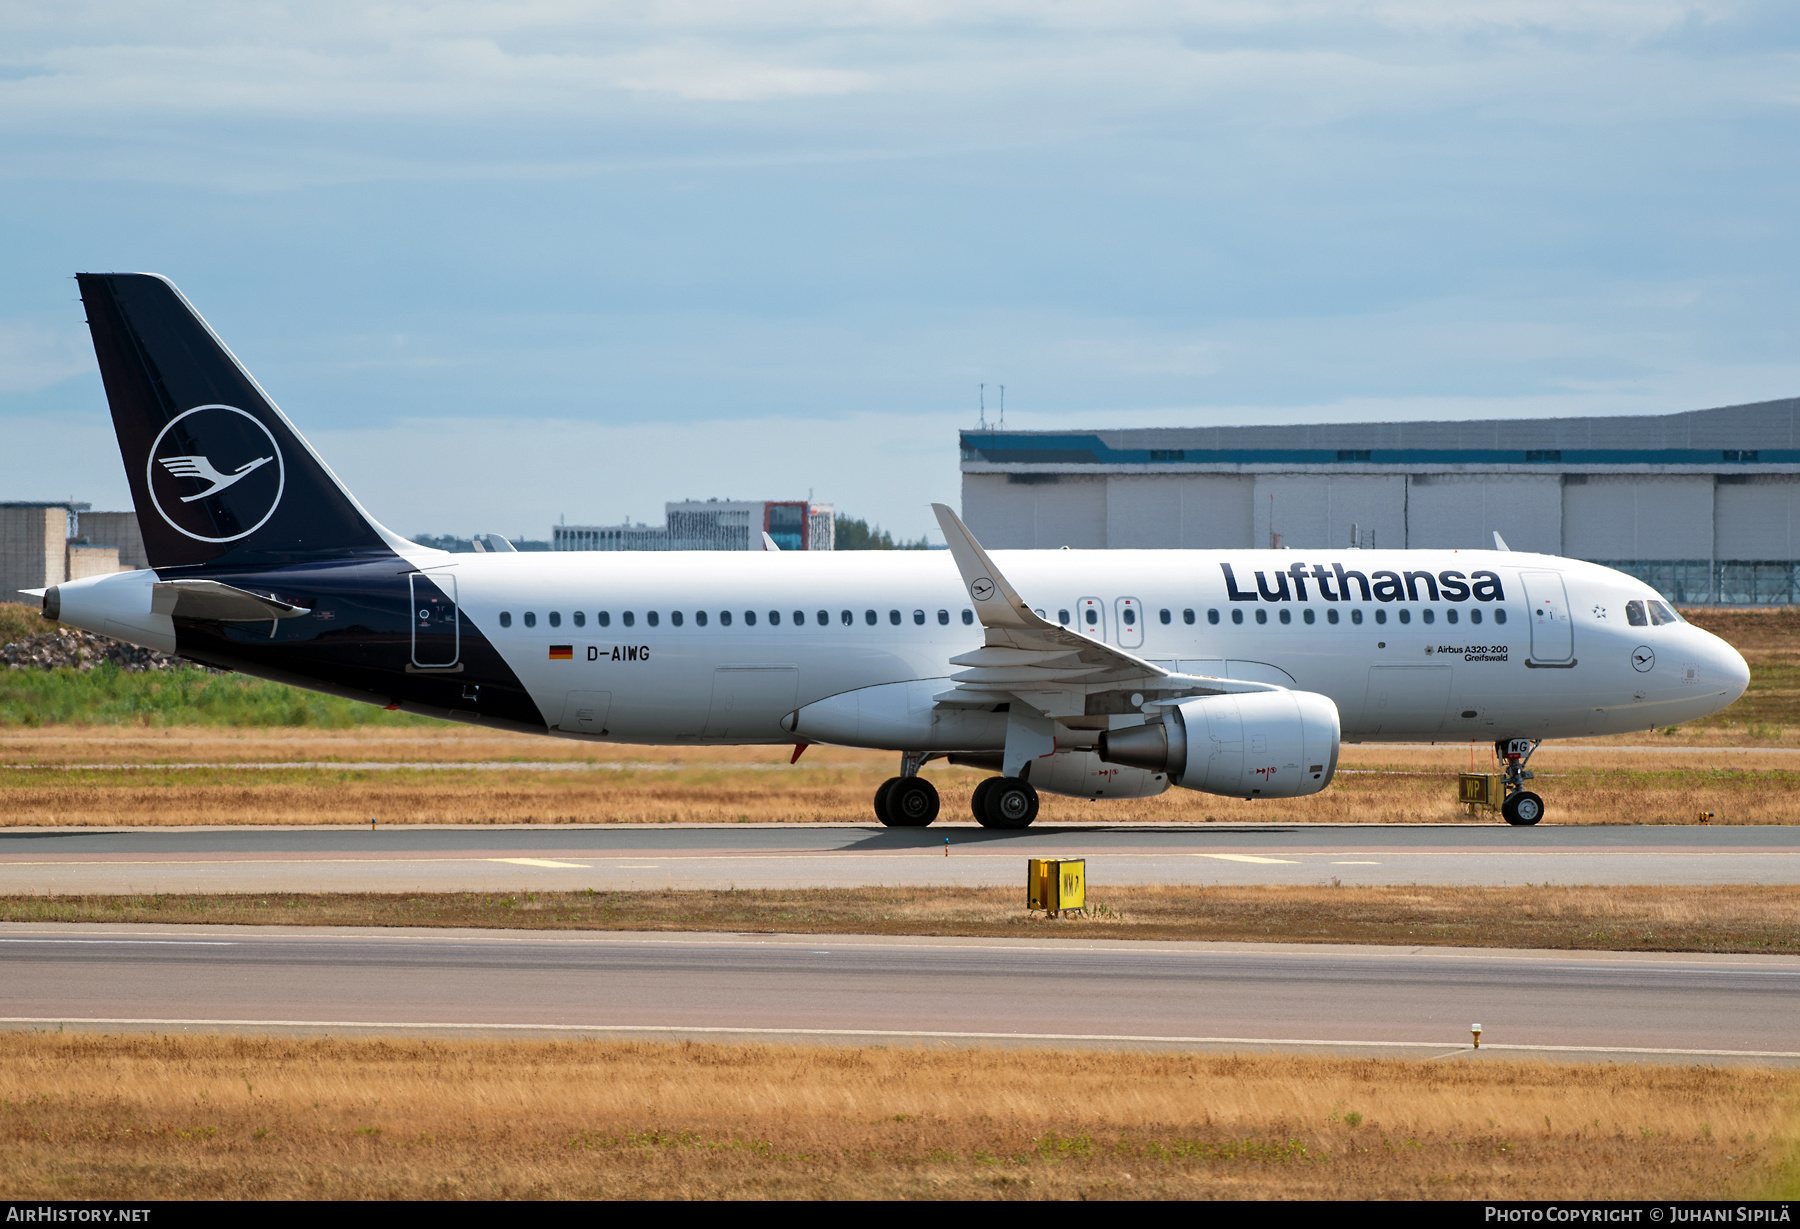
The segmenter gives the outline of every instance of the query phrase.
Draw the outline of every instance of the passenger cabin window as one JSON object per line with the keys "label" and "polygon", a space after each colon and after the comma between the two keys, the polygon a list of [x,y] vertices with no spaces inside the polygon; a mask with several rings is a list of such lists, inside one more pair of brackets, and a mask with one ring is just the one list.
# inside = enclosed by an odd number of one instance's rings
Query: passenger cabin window
{"label": "passenger cabin window", "polygon": [[1281,623],[1285,625],[1291,623],[1292,617],[1290,610],[1284,607],[1279,612],[1279,619]]}
{"label": "passenger cabin window", "polygon": [[1677,623],[1681,621],[1678,615],[1662,602],[1653,600],[1646,603],[1652,625],[1658,626]]}
{"label": "passenger cabin window", "polygon": [[898,626],[901,624],[902,620],[901,612],[897,609],[891,609],[889,613],[889,621],[891,625]]}
{"label": "passenger cabin window", "polygon": [[1401,609],[1398,613],[1399,622],[1402,624],[1409,624],[1411,621],[1411,612],[1407,609]]}
{"label": "passenger cabin window", "polygon": [[974,613],[971,609],[965,608],[962,612],[962,622],[966,625],[973,625],[975,621]]}
{"label": "passenger cabin window", "polygon": [[1266,624],[1268,618],[1266,610],[1258,608],[1255,612],[1255,619],[1258,624]]}
{"label": "passenger cabin window", "polygon": [[499,620],[501,628],[509,628],[512,623],[512,616],[510,612],[502,611],[499,616]]}
{"label": "passenger cabin window", "polygon": [[586,619],[585,612],[579,611],[575,611],[572,615],[573,624],[577,627],[581,627],[585,626]]}
{"label": "passenger cabin window", "polygon": [[926,623],[925,611],[916,609],[913,613],[913,621],[915,625],[922,626]]}
{"label": "passenger cabin window", "polygon": [[671,611],[670,619],[673,626],[678,627],[683,626],[684,618],[683,612],[679,611]]}
{"label": "passenger cabin window", "polygon": [[1214,608],[1207,611],[1207,617],[1209,625],[1217,625],[1220,621],[1220,615],[1218,609]]}
{"label": "passenger cabin window", "polygon": [[721,611],[718,616],[721,626],[730,626],[732,621],[731,614],[729,611]]}
{"label": "passenger cabin window", "polygon": [[771,626],[779,626],[781,622],[781,613],[777,610],[772,610],[768,612],[768,619]]}
{"label": "passenger cabin window", "polygon": [[1493,613],[1494,622],[1497,624],[1505,624],[1507,620],[1506,610],[1502,609],[1496,609]]}
{"label": "passenger cabin window", "polygon": [[[1193,625],[1196,620],[1195,611],[1191,608],[1183,610],[1183,623],[1189,625]],[[1216,623],[1217,620],[1215,616],[1211,621]]]}
{"label": "passenger cabin window", "polygon": [[816,613],[816,621],[819,626],[827,626],[829,622],[829,613],[825,610],[818,610]]}
{"label": "passenger cabin window", "polygon": [[646,614],[646,619],[649,626],[654,627],[659,626],[660,617],[658,612],[651,611]]}
{"label": "passenger cabin window", "polygon": [[845,609],[840,612],[840,620],[843,626],[849,627],[854,625],[854,617],[852,611]]}
{"label": "passenger cabin window", "polygon": [[1446,622],[1452,624],[1456,624],[1459,620],[1458,611],[1453,607],[1447,609],[1445,614]]}
{"label": "passenger cabin window", "polygon": [[1385,610],[1378,609],[1374,612],[1375,616],[1375,622],[1378,624],[1385,624],[1387,621],[1387,614]]}
{"label": "passenger cabin window", "polygon": [[1314,610],[1309,607],[1302,611],[1303,622],[1309,625],[1315,623],[1316,617]]}
{"label": "passenger cabin window", "polygon": [[703,610],[695,611],[695,620],[697,625],[701,627],[707,626],[708,622],[708,614]]}
{"label": "passenger cabin window", "polygon": [[1335,608],[1327,609],[1327,623],[1335,625],[1340,622],[1339,612]]}
{"label": "passenger cabin window", "polygon": [[1361,609],[1353,609],[1351,612],[1351,621],[1353,625],[1360,625],[1363,621],[1363,613]]}
{"label": "passenger cabin window", "polygon": [[1165,625],[1171,624],[1172,620],[1171,610],[1165,608],[1160,610],[1159,614],[1160,622]]}
{"label": "passenger cabin window", "polygon": [[523,619],[525,627],[530,628],[535,627],[536,623],[536,613],[528,611],[524,613]]}
{"label": "passenger cabin window", "polygon": [[746,626],[755,626],[756,622],[756,613],[752,610],[747,610],[743,612],[744,622]]}
{"label": "passenger cabin window", "polygon": [[611,617],[609,611],[599,611],[596,616],[597,624],[601,627],[606,627],[610,626]]}
{"label": "passenger cabin window", "polygon": [[1231,619],[1234,624],[1242,624],[1244,620],[1243,617],[1243,612],[1241,608],[1234,608],[1231,612]]}
{"label": "passenger cabin window", "polygon": [[947,610],[940,609],[937,613],[937,620],[940,625],[948,625],[950,621],[949,614]]}
{"label": "passenger cabin window", "polygon": [[1482,621],[1482,614],[1481,609],[1472,609],[1469,613],[1469,619],[1472,624],[1480,624]]}
{"label": "passenger cabin window", "polygon": [[[797,610],[793,612],[793,621],[795,626],[802,627],[806,625],[806,619],[804,611]],[[824,622],[823,612],[821,612],[820,623]]]}
{"label": "passenger cabin window", "polygon": [[868,608],[865,612],[865,623],[870,626],[874,626],[877,622],[878,617],[876,611]]}
{"label": "passenger cabin window", "polygon": [[1092,627],[1097,626],[1098,618],[1098,613],[1094,608],[1090,607],[1085,610],[1085,621],[1088,626]]}
{"label": "passenger cabin window", "polygon": [[1422,612],[1422,619],[1425,624],[1432,624],[1435,620],[1435,611],[1431,608],[1425,608]]}
{"label": "passenger cabin window", "polygon": [[1059,609],[1058,614],[1058,621],[1060,625],[1067,626],[1070,621],[1070,614],[1068,610],[1064,609]]}
{"label": "passenger cabin window", "polygon": [[1628,626],[1648,626],[1644,602],[1637,600],[1626,602],[1625,610]]}
{"label": "passenger cabin window", "polygon": [[548,619],[549,625],[553,628],[561,626],[561,612],[553,611],[548,613]]}
{"label": "passenger cabin window", "polygon": [[630,611],[625,611],[622,615],[622,622],[624,626],[629,627],[634,626],[635,620],[634,612]]}

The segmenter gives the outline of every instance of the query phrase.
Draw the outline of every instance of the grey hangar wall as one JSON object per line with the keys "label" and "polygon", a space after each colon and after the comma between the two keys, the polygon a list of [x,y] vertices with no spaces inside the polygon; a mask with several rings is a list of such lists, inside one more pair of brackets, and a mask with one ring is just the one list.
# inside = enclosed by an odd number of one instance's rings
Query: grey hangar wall
{"label": "grey hangar wall", "polygon": [[1039,432],[975,430],[961,432],[963,514],[976,536],[992,548],[1171,548],[1336,547],[1490,548],[1497,530],[1513,549],[1595,560],[1640,576],[1677,602],[1767,605],[1800,602],[1800,398],[1657,416]]}

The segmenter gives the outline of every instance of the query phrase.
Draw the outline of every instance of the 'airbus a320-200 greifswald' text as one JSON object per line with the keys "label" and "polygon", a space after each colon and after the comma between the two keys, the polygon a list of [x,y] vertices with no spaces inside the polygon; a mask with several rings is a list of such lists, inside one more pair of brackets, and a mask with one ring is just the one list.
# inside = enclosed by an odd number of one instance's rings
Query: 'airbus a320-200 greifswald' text
{"label": "'airbus a320-200 greifswald' text", "polygon": [[1039,791],[1089,798],[1144,797],[1173,786],[1250,799],[1312,795],[1331,783],[1341,741],[1494,740],[1507,760],[1505,818],[1530,825],[1544,813],[1524,765],[1540,739],[1628,732],[1694,720],[1732,703],[1748,685],[1747,665],[1727,643],[1685,622],[1642,581],[1595,564],[1512,551],[986,551],[950,508],[934,505],[949,552],[520,553],[505,549],[454,555],[408,542],[370,517],[170,282],[148,274],[87,274],[78,278],[151,569],[70,581],[39,593],[48,618],[215,666],[449,720],[584,740],[652,744],[832,744],[897,752],[900,771],[876,792],[875,815],[889,826],[925,826],[939,814],[938,793],[918,770],[933,757],[992,770],[973,795],[974,817],[992,828],[1024,828],[1037,815]]}

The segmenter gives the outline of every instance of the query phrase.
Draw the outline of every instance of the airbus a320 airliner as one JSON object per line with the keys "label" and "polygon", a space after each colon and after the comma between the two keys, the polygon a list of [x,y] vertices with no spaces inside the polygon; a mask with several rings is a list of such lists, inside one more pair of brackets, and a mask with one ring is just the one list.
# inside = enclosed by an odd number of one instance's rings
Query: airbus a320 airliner
{"label": "airbus a320 airliner", "polygon": [[888,826],[926,826],[939,814],[939,795],[919,769],[937,756],[994,771],[973,794],[974,817],[991,828],[1024,828],[1037,816],[1039,791],[1092,799],[1151,796],[1174,786],[1247,799],[1313,795],[1332,782],[1341,741],[1493,740],[1505,765],[1505,819],[1528,826],[1544,814],[1525,765],[1541,739],[1627,732],[1695,720],[1733,703],[1748,685],[1747,664],[1727,643],[1685,622],[1640,580],[1590,563],[1504,550],[1161,550],[986,552],[950,508],[934,505],[949,552],[516,553],[496,537],[489,551],[458,555],[421,547],[369,516],[170,281],[149,274],[77,276],[151,569],[73,580],[41,592],[45,617],[213,666],[439,718],[581,740],[652,744],[831,744],[898,752],[899,772],[875,793],[874,814]]}

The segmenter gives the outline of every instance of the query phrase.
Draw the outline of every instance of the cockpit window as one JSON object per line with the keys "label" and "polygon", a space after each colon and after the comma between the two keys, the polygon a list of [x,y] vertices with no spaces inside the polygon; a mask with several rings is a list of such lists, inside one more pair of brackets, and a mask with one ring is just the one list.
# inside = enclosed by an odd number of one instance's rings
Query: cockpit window
{"label": "cockpit window", "polygon": [[1625,609],[1628,626],[1640,627],[1649,625],[1645,610],[1645,603],[1640,600],[1627,601]]}
{"label": "cockpit window", "polygon": [[1666,605],[1660,601],[1651,600],[1646,603],[1652,625],[1658,626],[1679,623],[1681,619]]}

